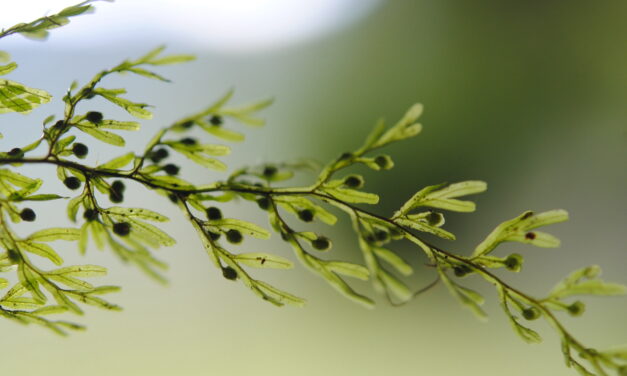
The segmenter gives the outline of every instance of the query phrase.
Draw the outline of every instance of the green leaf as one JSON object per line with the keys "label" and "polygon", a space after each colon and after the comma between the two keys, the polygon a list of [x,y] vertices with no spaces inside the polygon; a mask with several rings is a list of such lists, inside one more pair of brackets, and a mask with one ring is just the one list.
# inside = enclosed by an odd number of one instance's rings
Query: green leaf
{"label": "green leaf", "polygon": [[205,116],[216,112],[224,106],[232,97],[234,93],[234,89],[231,89],[223,96],[215,102],[208,108],[204,111],[202,112],[201,116]]}
{"label": "green leaf", "polygon": [[483,296],[474,291],[460,286],[451,280],[443,269],[438,265],[438,272],[442,280],[449,290],[451,294],[459,300],[459,302],[468,308],[481,320],[484,320],[488,317],[481,307],[484,302]]}
{"label": "green leaf", "polygon": [[376,148],[381,147],[389,143],[406,139],[417,135],[422,129],[421,124],[415,122],[422,113],[424,107],[420,104],[414,104],[406,113],[400,121],[379,137],[377,141],[373,143],[371,148]]}
{"label": "green leaf", "polygon": [[170,80],[156,73],[137,67],[132,67],[127,70],[134,73],[148,78],[155,79],[165,82],[170,82]]}
{"label": "green leaf", "polygon": [[111,93],[111,91],[105,90],[101,88],[96,88],[93,92],[126,110],[129,114],[142,119],[152,119],[152,113],[144,108],[149,105],[142,103],[135,103],[127,99],[123,98]]}
{"label": "green leaf", "polygon": [[52,97],[50,94],[43,90],[28,87],[19,83],[10,80],[0,79],[0,113],[16,112],[24,114],[30,113],[35,108],[42,104],[48,103]]}
{"label": "green leaf", "polygon": [[4,279],[5,278],[0,278],[0,289],[2,289],[6,288],[9,284],[8,280]]}
{"label": "green leaf", "polygon": [[311,210],[316,218],[329,225],[334,225],[337,221],[337,217],[322,207],[313,203],[305,197],[293,196],[281,196],[274,199],[282,207],[296,216],[300,210],[306,209]]}
{"label": "green leaf", "polygon": [[623,295],[627,293],[627,287],[623,285],[614,283],[607,283],[600,280],[588,280],[569,287],[566,289],[556,292],[553,296],[561,298],[576,295],[599,295],[603,296],[618,295]]}
{"label": "green leaf", "polygon": [[92,5],[83,5],[87,3],[88,2],[82,2],[82,3],[68,7],[64,9],[57,14],[59,16],[66,17],[70,17],[75,16],[86,13],[94,9]]}
{"label": "green leaf", "polygon": [[47,229],[41,230],[30,235],[27,239],[33,241],[40,241],[47,242],[57,240],[64,240],[71,241],[78,240],[80,236],[80,230],[73,228],[51,228]]}
{"label": "green leaf", "polygon": [[[95,126],[99,128],[113,129],[120,130],[132,131],[136,131],[140,130],[140,126],[139,122],[129,121],[104,120],[103,120]],[[80,125],[89,126],[93,124],[83,123]]]}
{"label": "green leaf", "polygon": [[520,324],[514,317],[510,315],[509,320],[512,326],[522,339],[528,343],[542,343],[542,337],[535,331],[531,329]]}
{"label": "green leaf", "polygon": [[88,291],[93,289],[93,286],[87,282],[81,280],[64,274],[49,274],[48,277],[53,280],[73,289],[80,291]]}
{"label": "green leaf", "polygon": [[487,186],[485,182],[481,181],[463,181],[465,182],[454,183],[449,185],[443,184],[434,185],[426,187],[418,192],[404,204],[394,216],[395,218],[406,214],[417,207],[425,206],[461,212],[471,212],[475,210],[475,206],[474,202],[468,201],[457,200],[456,197],[480,193],[486,190]]}
{"label": "green leaf", "polygon": [[133,219],[129,219],[129,223],[131,224],[131,230],[133,234],[139,236],[143,239],[151,242],[153,246],[159,245],[170,246],[176,244],[176,240],[175,240],[167,234],[155,226],[145,222]]}
{"label": "green leaf", "polygon": [[297,306],[304,306],[306,302],[304,299],[298,297],[278,289],[262,281],[256,280],[255,284],[262,292],[270,297],[280,303],[285,303]]}
{"label": "green leaf", "polygon": [[9,181],[12,184],[18,187],[25,188],[29,187],[37,183],[38,179],[33,179],[7,169],[0,169],[0,179]]}
{"label": "green leaf", "polygon": [[413,221],[403,218],[399,218],[394,220],[394,222],[400,225],[412,228],[419,231],[430,233],[445,239],[450,240],[455,240],[455,235],[445,230],[435,226],[431,226],[427,223],[420,221]]}
{"label": "green leaf", "polygon": [[47,299],[45,295],[41,291],[39,288],[39,284],[35,276],[27,269],[25,265],[21,263],[18,268],[18,278],[20,282],[32,295],[35,299],[41,302],[45,302]]}
{"label": "green leaf", "polygon": [[76,138],[75,136],[71,135],[70,136],[59,139],[55,144],[53,149],[55,153],[59,153],[72,143]]}
{"label": "green leaf", "polygon": [[152,65],[162,65],[175,64],[182,63],[195,60],[196,58],[195,56],[191,55],[170,55],[159,59],[151,60],[148,62]]}
{"label": "green leaf", "polygon": [[194,189],[194,185],[180,178],[173,176],[166,175],[164,176],[150,176],[149,179],[153,182],[159,184],[165,188],[184,189]]}
{"label": "green leaf", "polygon": [[385,131],[385,122],[383,119],[379,119],[375,125],[371,132],[366,139],[364,144],[360,150],[364,152],[372,148],[373,145],[378,141],[381,136]]}
{"label": "green leaf", "polygon": [[48,272],[48,274],[61,275],[71,276],[76,277],[85,277],[104,276],[108,273],[105,267],[94,265],[76,265],[58,269]]}
{"label": "green leaf", "polygon": [[504,222],[497,226],[475,249],[473,253],[473,257],[487,254],[494,250],[500,243],[508,241],[522,242],[542,247],[555,247],[559,246],[559,240],[551,235],[545,233],[528,231],[541,226],[562,222],[568,219],[568,215],[566,211],[562,210],[553,210],[535,215],[532,211],[527,211],[515,218]]}
{"label": "green leaf", "polygon": [[198,153],[185,150],[177,149],[177,151],[184,155],[191,160],[204,167],[219,171],[224,171],[228,168],[224,163],[214,158],[209,158],[202,155]]}
{"label": "green leaf", "polygon": [[112,145],[117,146],[124,146],[125,142],[124,138],[116,134],[106,131],[91,127],[79,125],[76,125],[76,128],[89,135],[99,140]]}
{"label": "green leaf", "polygon": [[550,297],[560,299],[575,295],[599,295],[603,296],[612,295],[622,295],[627,293],[627,287],[619,284],[605,282],[597,278],[601,274],[600,266],[594,265],[577,270],[573,272],[567,277],[553,288],[549,295]]}
{"label": "green leaf", "polygon": [[317,269],[322,277],[334,288],[345,296],[354,301],[361,304],[367,308],[371,308],[374,306],[374,302],[369,298],[356,292],[342,279],[333,272],[323,267]]}
{"label": "green leaf", "polygon": [[67,308],[62,306],[54,305],[51,305],[43,307],[34,310],[32,313],[39,316],[40,315],[56,314],[63,313],[67,311]]}
{"label": "green leaf", "polygon": [[395,253],[391,250],[379,247],[374,247],[373,249],[376,256],[381,259],[385,261],[399,271],[402,275],[407,276],[412,275],[413,271],[412,267],[408,263]]}
{"label": "green leaf", "polygon": [[106,213],[127,217],[136,218],[160,222],[165,222],[169,220],[166,216],[150,210],[142,208],[133,208],[115,207],[111,207],[105,210]]}
{"label": "green leaf", "polygon": [[219,220],[214,220],[206,222],[206,225],[228,230],[232,229],[237,230],[245,234],[261,239],[270,239],[270,233],[263,228],[255,224],[241,220],[235,219],[221,219]]}
{"label": "green leaf", "polygon": [[76,216],[80,205],[84,197],[83,194],[72,199],[68,202],[67,211],[67,213],[69,218],[72,222],[76,222]]}
{"label": "green leaf", "polygon": [[134,159],[135,155],[132,151],[128,153],[123,155],[115,158],[105,163],[98,166],[97,169],[107,169],[116,170],[126,166]]}
{"label": "green leaf", "polygon": [[324,189],[324,192],[336,198],[349,203],[354,203],[377,204],[379,201],[379,196],[373,193],[369,193],[347,188],[342,188],[338,187],[336,188]]}
{"label": "green leaf", "polygon": [[19,310],[28,310],[40,308],[43,303],[42,303],[32,298],[24,297],[17,297],[8,300],[0,301],[0,305],[5,308]]}
{"label": "green leaf", "polygon": [[17,68],[17,64],[15,62],[11,62],[11,63],[6,65],[0,66],[0,76],[3,75],[5,75]]}
{"label": "green leaf", "polygon": [[83,303],[104,309],[116,311],[121,311],[122,309],[121,307],[114,304],[108,302],[100,298],[86,294],[73,294],[75,299]]}
{"label": "green leaf", "polygon": [[260,268],[268,268],[285,269],[289,269],[293,267],[293,263],[285,258],[275,255],[264,253],[242,253],[234,256],[233,259],[242,264],[253,267]]}
{"label": "green leaf", "polygon": [[93,290],[88,293],[91,295],[100,295],[107,294],[115,292],[120,292],[121,288],[117,286],[100,286],[93,289]]}
{"label": "green leaf", "polygon": [[503,285],[499,284],[497,286],[497,292],[498,290],[500,304],[515,331],[525,342],[530,343],[540,343],[542,340],[541,336],[535,331],[520,324],[510,311],[507,300],[508,300],[508,296]]}
{"label": "green leaf", "polygon": [[325,267],[334,272],[363,280],[368,280],[370,274],[368,269],[361,265],[356,264],[342,261],[326,261],[324,263]]}
{"label": "green leaf", "polygon": [[28,252],[48,259],[52,262],[57,265],[63,265],[63,260],[51,247],[46,244],[29,241],[22,241],[18,243],[22,249]]}
{"label": "green leaf", "polygon": [[213,135],[218,138],[228,141],[235,142],[240,142],[244,140],[245,136],[241,133],[230,130],[223,127],[213,126],[202,120],[196,120],[196,123],[199,124],[202,129],[208,133]]}

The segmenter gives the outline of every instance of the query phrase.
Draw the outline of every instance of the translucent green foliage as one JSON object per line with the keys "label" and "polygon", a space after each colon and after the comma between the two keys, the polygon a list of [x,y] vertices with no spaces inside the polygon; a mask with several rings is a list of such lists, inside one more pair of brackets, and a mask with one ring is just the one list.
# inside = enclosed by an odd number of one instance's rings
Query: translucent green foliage
{"label": "translucent green foliage", "polygon": [[417,207],[430,207],[460,212],[471,212],[475,210],[475,204],[470,201],[464,201],[455,199],[458,197],[475,194],[483,192],[487,189],[487,183],[480,181],[463,181],[465,182],[454,183],[449,185],[445,184],[440,184],[426,187],[419,191],[404,204],[395,215],[395,217],[400,217],[405,215]]}
{"label": "translucent green foliage", "polygon": [[14,81],[4,79],[0,79],[0,114],[11,112],[16,112],[24,114],[30,113],[33,109],[42,104],[47,103],[51,100],[52,96],[44,90],[29,87]]}
{"label": "translucent green foliage", "polygon": [[333,225],[338,221],[337,217],[321,206],[315,204],[310,200],[304,197],[294,196],[284,196],[276,199],[276,203],[282,208],[291,213],[297,216],[299,212],[306,209],[312,211],[315,218],[320,219],[324,224]]}
{"label": "translucent green foliage", "polygon": [[441,279],[447,287],[452,295],[459,300],[459,302],[472,311],[479,319],[484,320],[488,317],[481,307],[484,304],[485,300],[480,294],[470,289],[464,287],[452,281],[441,267],[437,269]]}
{"label": "translucent green foliage", "polygon": [[[51,95],[43,90],[32,88],[13,81],[0,79],[0,114],[10,112],[16,112],[24,114],[28,113],[41,104],[47,103],[51,100]],[[45,39],[48,35],[48,30],[62,26],[69,23],[69,18],[85,13],[93,9],[90,3],[94,0],[88,0],[76,5],[68,7],[56,14],[43,17],[29,23],[21,23],[0,31],[0,38],[13,34],[18,33],[26,37],[36,39]],[[4,75],[10,72],[18,66],[14,62],[0,67],[0,75]],[[0,62],[5,61],[9,59],[9,55],[4,52],[0,52]]]}
{"label": "translucent green foliage", "polygon": [[605,282],[598,278],[601,273],[601,267],[595,265],[577,270],[572,273],[553,288],[549,295],[549,299],[561,299],[572,296],[579,295],[622,295],[627,293],[627,287],[619,284]]}
{"label": "translucent green foliage", "polygon": [[510,311],[509,304],[512,298],[510,297],[508,292],[501,286],[497,286],[497,290],[499,294],[499,300],[502,308],[506,314],[515,332],[525,341],[529,343],[539,343],[543,340],[538,333],[531,329],[520,324],[517,317]]}
{"label": "translucent green foliage", "polygon": [[525,212],[516,218],[506,221],[496,227],[475,249],[473,253],[473,257],[490,254],[501,242],[512,241],[530,244],[540,247],[550,248],[559,246],[559,240],[550,234],[532,230],[538,227],[565,221],[568,219],[568,213],[563,210],[552,210],[543,213],[535,214],[530,211]]}
{"label": "translucent green foliage", "polygon": [[406,139],[417,135],[422,129],[422,125],[418,123],[415,123],[422,113],[424,107],[420,104],[414,104],[407,112],[394,126],[386,130],[385,124],[382,120],[378,122],[366,141],[362,149],[367,150],[378,148],[386,145],[392,142]]}
{"label": "translucent green foliage", "polygon": [[208,221],[205,223],[204,227],[210,231],[214,229],[221,232],[225,232],[229,230],[237,230],[245,234],[256,238],[263,239],[270,239],[270,233],[263,228],[255,224],[246,221],[235,219],[226,218],[224,219]]}
{"label": "translucent green foliage", "polygon": [[230,148],[220,145],[207,144],[203,145],[199,144],[186,144],[181,142],[171,141],[166,141],[162,143],[169,146],[174,150],[180,153],[196,163],[204,167],[220,171],[226,170],[227,166],[222,162],[214,158],[210,158],[210,156],[222,156],[230,154]]}
{"label": "translucent green foliage", "polygon": [[0,33],[0,38],[2,38],[15,33],[19,33],[26,37],[39,40],[44,39],[49,35],[48,30],[63,26],[70,22],[69,18],[73,17],[93,11],[93,6],[89,4],[92,3],[96,0],[88,0],[66,8],[55,14],[42,17],[28,23],[20,23],[11,27],[4,29]]}
{"label": "translucent green foliage", "polygon": [[260,253],[257,252],[253,253],[244,253],[235,255],[233,259],[242,264],[253,267],[260,268],[265,268],[288,269],[292,268],[293,264],[288,260],[284,258],[274,255],[265,253]]}
{"label": "translucent green foliage", "polygon": [[99,88],[94,90],[93,89],[93,93],[102,97],[114,104],[122,108],[132,115],[138,118],[145,119],[152,119],[152,113],[144,108],[150,105],[142,103],[133,102],[127,99],[120,97],[119,94],[109,90]]}
{"label": "translucent green foliage", "polygon": [[134,153],[130,152],[118,157],[114,158],[111,160],[98,166],[99,169],[106,170],[106,169],[115,170],[120,169],[126,166],[133,161],[135,157]]}
{"label": "translucent green foliage", "polygon": [[[98,96],[136,118],[151,119],[150,105],[140,100],[128,99],[126,89],[101,86],[109,75],[129,73],[164,82],[170,81],[152,69],[193,60],[190,55],[164,55],[163,45],[136,59],[129,59],[100,72],[82,86],[73,81],[63,99],[63,112],[58,121],[52,114],[43,121],[43,136],[27,145],[0,152],[0,191],[0,273],[13,273],[11,278],[0,278],[0,289],[8,289],[0,300],[0,316],[25,324],[36,323],[59,333],[83,328],[71,322],[49,320],[50,315],[64,313],[83,314],[83,303],[112,311],[121,309],[99,296],[119,290],[113,286],[96,286],[85,278],[105,275],[106,269],[96,265],[68,265],[62,256],[65,252],[56,240],[77,241],[79,253],[86,254],[91,246],[110,250],[124,262],[134,265],[161,283],[166,265],[153,256],[153,249],[174,244],[176,240],[153,223],[168,221],[164,215],[147,208],[127,206],[124,193],[127,185],[152,190],[163,197],[167,205],[175,205],[194,228],[210,260],[227,283],[241,283],[255,295],[275,305],[303,306],[305,300],[259,279],[267,269],[293,269],[293,263],[287,258],[260,249],[248,249],[247,236],[269,240],[272,232],[246,219],[225,217],[228,208],[221,203],[243,201],[267,216],[270,227],[291,249],[300,263],[345,297],[369,308],[375,301],[351,286],[355,279],[367,280],[394,305],[404,304],[441,281],[455,298],[483,320],[483,296],[463,284],[476,276],[496,287],[503,312],[520,338],[531,343],[540,342],[540,334],[523,324],[544,318],[558,334],[566,365],[585,375],[607,375],[610,369],[624,375],[627,371],[627,352],[623,349],[600,351],[581,345],[557,318],[557,310],[578,317],[587,310],[583,301],[564,301],[579,295],[624,295],[626,287],[600,280],[598,266],[575,271],[541,300],[523,292],[496,275],[493,269],[521,272],[524,258],[515,252],[504,257],[491,254],[500,243],[514,241],[542,247],[558,247],[558,239],[535,228],[564,221],[569,217],[562,209],[535,214],[529,211],[496,227],[469,257],[450,252],[422,238],[425,232],[452,241],[456,236],[444,229],[445,219],[440,210],[474,212],[476,203],[460,198],[486,191],[486,183],[474,180],[422,187],[390,217],[361,208],[361,204],[377,205],[380,195],[362,190],[367,180],[348,169],[360,164],[381,174],[394,167],[392,158],[378,149],[419,134],[423,126],[416,122],[424,110],[421,104],[413,105],[391,128],[381,119],[360,147],[347,152],[321,167],[306,160],[265,163],[237,168],[217,181],[197,185],[190,183],[186,167],[168,159],[176,153],[209,170],[228,170],[220,157],[230,154],[230,147],[213,143],[217,139],[230,142],[242,141],[245,137],[236,128],[235,122],[255,127],[265,124],[258,113],[272,103],[272,99],[232,106],[233,90],[198,112],[185,116],[150,136],[143,151],[124,151],[93,167],[82,162],[93,143],[101,142],[117,146],[126,145],[122,131],[140,131],[140,122],[108,118],[109,110],[77,112],[84,101]],[[26,207],[26,203],[67,198],[67,215],[78,228],[44,228],[24,238],[13,231],[11,223],[37,220],[36,207]],[[0,112],[27,112],[51,99],[48,93],[0,79]],[[334,258],[333,241],[315,227],[319,221],[332,226],[340,223],[342,216],[349,217],[363,261],[347,261]],[[30,23],[19,24],[0,33],[0,38],[17,32],[32,37],[44,37],[49,29],[68,23],[68,18],[91,10],[89,0]],[[407,240],[425,253],[438,279],[416,291],[405,278],[413,273],[413,266],[395,251],[399,241]],[[64,183],[63,193],[39,192],[44,181],[17,172],[25,163],[55,167],[58,179]],[[309,186],[288,186],[289,182],[296,174],[318,172]],[[18,66],[0,51],[0,75],[10,74]],[[82,133],[89,135],[89,147],[82,143]]]}

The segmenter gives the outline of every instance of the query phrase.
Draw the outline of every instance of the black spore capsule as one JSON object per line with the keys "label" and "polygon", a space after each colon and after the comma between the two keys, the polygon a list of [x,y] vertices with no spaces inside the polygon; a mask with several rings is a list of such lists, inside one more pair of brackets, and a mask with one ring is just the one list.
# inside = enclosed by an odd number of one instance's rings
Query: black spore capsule
{"label": "black spore capsule", "polygon": [[343,184],[350,188],[360,188],[364,183],[363,178],[357,175],[350,175],[345,178]]}
{"label": "black spore capsule", "polygon": [[193,138],[189,137],[185,137],[187,138],[182,138],[179,142],[185,145],[187,145],[189,146],[197,144],[197,140]]}
{"label": "black spore capsule", "polygon": [[305,222],[310,222],[312,221],[314,217],[314,213],[309,209],[305,209],[298,212],[298,218]]}
{"label": "black spore capsule", "polygon": [[454,274],[458,277],[462,277],[472,272],[472,269],[466,265],[458,265],[453,268]]}
{"label": "black spore capsule", "polygon": [[70,177],[66,177],[63,182],[66,187],[72,190],[76,190],[77,189],[81,186],[81,182],[77,177],[73,176],[68,176]]}
{"label": "black spore capsule", "polygon": [[194,123],[191,119],[180,124],[180,126],[186,129],[187,129],[191,128],[194,124]]}
{"label": "black spore capsule", "polygon": [[240,231],[233,229],[231,229],[226,232],[226,237],[228,242],[235,244],[242,242],[243,238],[243,237]]}
{"label": "black spore capsule", "polygon": [[256,200],[256,201],[260,209],[261,208],[263,210],[268,210],[270,206],[271,203],[269,198],[267,197],[261,197]]}
{"label": "black spore capsule", "polygon": [[125,190],[125,183],[120,180],[116,180],[112,183],[111,188],[111,190],[115,191],[121,194],[123,194]]}
{"label": "black spore capsule", "polygon": [[382,170],[386,170],[392,168],[393,164],[392,160],[389,156],[385,155],[380,155],[375,158],[375,162]]}
{"label": "black spore capsule", "polygon": [[74,143],[72,147],[72,151],[74,155],[80,158],[84,158],[88,153],[88,148],[85,144],[81,143]]}
{"label": "black spore capsule", "polygon": [[164,171],[169,175],[176,175],[178,174],[180,169],[177,165],[173,164],[166,164],[163,168]]}
{"label": "black spore capsule", "polygon": [[353,153],[347,152],[343,152],[338,159],[340,161],[347,160],[353,157]]}
{"label": "black spore capsule", "polygon": [[522,316],[527,320],[534,320],[540,317],[541,314],[537,307],[529,307],[522,310]]}
{"label": "black spore capsule", "polygon": [[92,209],[86,209],[84,212],[83,216],[85,220],[90,221],[92,221],[96,219],[98,215],[98,213],[96,210]]}
{"label": "black spore capsule", "polygon": [[578,316],[582,314],[585,310],[585,306],[583,302],[579,301],[575,301],[575,302],[568,306],[567,309],[569,314],[573,316]]}
{"label": "black spore capsule", "polygon": [[36,213],[30,208],[24,208],[20,213],[20,218],[25,221],[31,222],[35,220],[36,218]]}
{"label": "black spore capsule", "polygon": [[131,229],[131,225],[129,223],[125,222],[118,222],[113,225],[113,232],[116,234],[120,236],[125,236],[129,234]]}
{"label": "black spore capsule", "polygon": [[152,162],[157,163],[158,163],[169,156],[169,152],[165,148],[162,148],[155,150],[150,153],[149,158]]}
{"label": "black spore capsule", "polygon": [[221,116],[217,115],[212,115],[209,120],[211,124],[215,126],[219,126],[223,124],[223,119]]}
{"label": "black spore capsule", "polygon": [[109,198],[111,202],[116,203],[121,203],[124,199],[123,193],[112,189],[109,193]]}
{"label": "black spore capsule", "polygon": [[274,166],[265,166],[262,173],[264,177],[269,178],[270,178],[276,174],[277,172],[277,168]]}
{"label": "black spore capsule", "polygon": [[8,249],[7,252],[8,257],[11,262],[14,263],[18,263],[21,257],[19,252],[13,249]]}
{"label": "black spore capsule", "polygon": [[20,148],[18,148],[16,147],[7,152],[8,156],[13,157],[21,157],[23,154],[23,150]]}
{"label": "black spore capsule", "polygon": [[376,229],[374,233],[374,235],[377,241],[385,241],[389,239],[389,234],[387,231],[379,229]]}
{"label": "black spore capsule", "polygon": [[329,249],[330,245],[330,241],[327,237],[321,236],[320,236],[311,242],[311,243],[313,247],[314,248],[318,250],[325,250]]}
{"label": "black spore capsule", "polygon": [[208,207],[206,210],[206,214],[208,219],[211,220],[217,220],[222,219],[222,214],[219,208],[215,207]]}
{"label": "black spore capsule", "polygon": [[507,269],[511,271],[518,271],[521,269],[521,265],[523,260],[522,256],[518,254],[511,254],[505,259],[504,264],[506,268]]}
{"label": "black spore capsule", "polygon": [[208,232],[208,234],[212,241],[217,241],[221,236],[221,234],[219,233],[212,232]]}
{"label": "black spore capsule", "polygon": [[91,111],[86,113],[85,118],[89,121],[96,124],[101,122],[103,119],[103,114],[100,112],[95,111]]}
{"label": "black spore capsule", "polygon": [[237,279],[238,275],[236,271],[232,268],[229,266],[222,268],[222,273],[224,277],[225,278],[229,280],[233,280]]}

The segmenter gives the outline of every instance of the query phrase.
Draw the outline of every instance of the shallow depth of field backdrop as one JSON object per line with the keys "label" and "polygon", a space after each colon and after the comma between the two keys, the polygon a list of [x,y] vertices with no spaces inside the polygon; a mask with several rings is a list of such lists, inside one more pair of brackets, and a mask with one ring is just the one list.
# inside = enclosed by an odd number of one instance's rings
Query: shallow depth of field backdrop
{"label": "shallow depth of field backdrop", "polygon": [[[515,250],[526,255],[522,273],[506,275],[507,282],[540,296],[571,270],[598,262],[606,280],[627,283],[627,162],[627,3],[620,1],[587,2],[497,1],[233,1],[181,2],[121,0],[115,3],[96,3],[97,13],[77,18],[42,43],[15,36],[0,40],[0,49],[10,52],[20,68],[9,78],[50,91],[56,98],[27,116],[1,115],[2,151],[38,137],[41,122],[49,113],[62,114],[60,98],[73,78],[84,82],[94,73],[165,42],[173,53],[195,53],[197,62],[158,70],[175,82],[170,85],[125,75],[105,82],[105,87],[128,87],[128,97],[156,105],[154,120],[142,122],[143,131],[128,137],[128,146],[139,150],[156,129],[203,107],[234,86],[236,104],[272,96],[277,102],[262,115],[269,121],[264,129],[246,129],[247,138],[226,160],[230,167],[302,157],[326,161],[358,145],[380,115],[393,122],[415,101],[425,104],[422,135],[388,149],[398,166],[392,171],[367,174],[367,189],[383,196],[377,211],[387,215],[423,185],[470,179],[487,180],[489,191],[477,197],[477,213],[449,216],[446,227],[457,234],[459,241],[439,244],[467,254],[495,225],[526,210],[568,209],[572,220],[547,230],[562,238],[562,248],[551,250],[505,245],[500,254]],[[88,331],[61,338],[39,327],[23,327],[2,319],[0,326],[2,375],[206,375],[210,374],[299,375],[413,374],[430,375],[575,375],[564,367],[556,337],[545,323],[533,323],[546,340],[542,345],[526,345],[514,334],[496,303],[495,290],[478,279],[469,283],[487,296],[488,323],[479,322],[440,286],[402,308],[392,308],[381,298],[376,310],[366,310],[342,297],[320,279],[299,266],[289,271],[260,270],[255,274],[309,300],[305,309],[277,308],[258,299],[242,285],[225,280],[207,258],[195,234],[172,205],[156,195],[130,186],[125,204],[159,209],[173,220],[164,226],[180,243],[157,254],[170,265],[168,287],[158,286],[137,270],[121,264],[112,254],[91,249],[84,259],[70,246],[61,253],[69,262],[102,264],[110,268],[110,276],[95,282],[122,285],[124,291],[109,298],[126,309],[120,314],[91,309],[78,321],[88,324]],[[579,319],[564,317],[564,322],[586,345],[602,347],[627,342],[627,298],[587,299],[588,311]],[[345,219],[332,230],[319,227],[335,240],[334,257],[358,260],[359,251]],[[10,10],[0,10],[0,27],[60,9],[51,2],[4,1],[2,8],[32,3],[23,18],[9,19]],[[416,247],[404,244],[400,252],[417,267],[410,283],[416,288],[434,278]],[[39,216],[36,225],[65,224],[64,203],[34,206]],[[224,213],[268,226],[266,220],[253,204],[225,205]],[[268,242],[244,241],[242,250],[274,252],[293,259],[288,246],[275,239]],[[27,170],[45,177],[48,190],[65,192],[50,167]],[[88,110],[102,110],[106,116],[125,118],[125,114],[96,99]],[[218,179],[225,175],[183,168],[197,182]],[[89,162],[110,159],[113,148],[94,149]],[[367,283],[356,283],[357,290],[374,294]]]}

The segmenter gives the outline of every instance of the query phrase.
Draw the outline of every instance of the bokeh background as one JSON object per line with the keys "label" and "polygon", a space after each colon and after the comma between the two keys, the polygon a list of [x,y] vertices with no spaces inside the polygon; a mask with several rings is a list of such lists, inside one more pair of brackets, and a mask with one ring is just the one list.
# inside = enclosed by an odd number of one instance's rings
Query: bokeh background
{"label": "bokeh background", "polygon": [[[2,150],[26,143],[39,135],[41,122],[48,114],[62,114],[61,96],[74,78],[82,83],[98,71],[164,43],[170,52],[197,54],[197,62],[158,70],[175,81],[169,85],[128,76],[106,80],[104,87],[128,87],[128,97],[156,105],[154,120],[143,122],[143,131],[128,137],[128,147],[140,150],[153,131],[182,116],[199,110],[231,88],[236,88],[235,104],[273,96],[277,102],[262,115],[269,121],[265,129],[246,129],[247,142],[233,146],[233,154],[224,160],[231,166],[312,157],[323,162],[357,146],[379,116],[394,122],[415,101],[425,104],[421,136],[388,149],[398,166],[390,172],[367,173],[367,189],[383,196],[376,212],[388,215],[420,187],[445,181],[480,179],[489,182],[489,192],[477,197],[477,213],[449,216],[447,226],[460,240],[439,244],[465,255],[497,224],[526,210],[568,209],[572,219],[549,230],[562,239],[562,248],[551,250],[506,245],[500,253],[523,252],[526,265],[520,275],[503,274],[507,281],[533,294],[542,295],[571,270],[591,264],[601,264],[606,279],[627,284],[627,249],[624,236],[627,220],[627,4],[622,1],[363,1],[359,0],[313,1],[123,1],[97,4],[97,13],[77,18],[70,25],[54,31],[47,42],[35,42],[16,36],[0,40],[0,49],[10,52],[21,67],[8,78],[50,91],[56,99],[27,116],[3,115],[0,124]],[[555,334],[543,323],[533,324],[545,338],[543,345],[526,345],[515,335],[497,305],[494,289],[475,278],[465,280],[487,296],[488,323],[479,322],[440,286],[402,308],[390,307],[381,297],[376,310],[366,310],[340,296],[317,277],[299,266],[289,271],[261,270],[255,274],[309,300],[306,308],[276,308],[257,299],[244,286],[224,280],[205,255],[196,236],[172,205],[138,187],[130,187],[125,204],[159,209],[173,219],[163,227],[180,240],[176,246],[157,252],[170,266],[168,287],[160,286],[129,266],[124,266],[110,253],[91,250],[86,257],[77,257],[74,246],[57,245],[67,262],[100,264],[110,267],[110,274],[97,283],[123,285],[123,292],[109,298],[125,308],[120,314],[87,309],[87,316],[76,319],[90,328],[64,339],[37,327],[22,327],[7,321],[0,323],[2,374],[39,375],[289,375],[354,375],[405,374],[434,375],[574,375],[564,366]],[[588,298],[588,310],[582,318],[562,318],[582,342],[600,348],[627,342],[627,300],[623,298]],[[56,2],[13,1],[1,6],[0,25],[6,27],[60,8]],[[317,226],[336,240],[333,257],[359,261],[359,252],[346,221],[332,229]],[[432,280],[433,271],[421,266],[425,259],[410,244],[398,244],[397,251],[417,267],[409,283],[416,288]],[[63,203],[37,205],[38,226],[66,225]],[[291,259],[290,249],[277,240],[243,243],[242,250],[275,252]],[[225,206],[228,215],[266,224],[262,213],[247,203]],[[45,178],[47,191],[67,193],[55,177],[53,169],[28,167],[25,171]],[[90,163],[109,159],[116,151],[83,137],[92,149]],[[82,110],[102,110],[108,118],[129,116],[96,99]],[[206,183],[225,176],[195,169],[186,164],[183,173]],[[354,284],[359,291],[375,295],[367,283]],[[19,226],[20,233],[31,231],[32,227]]]}

